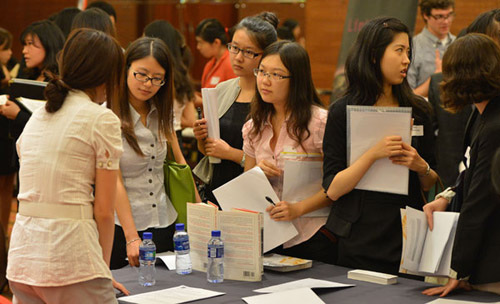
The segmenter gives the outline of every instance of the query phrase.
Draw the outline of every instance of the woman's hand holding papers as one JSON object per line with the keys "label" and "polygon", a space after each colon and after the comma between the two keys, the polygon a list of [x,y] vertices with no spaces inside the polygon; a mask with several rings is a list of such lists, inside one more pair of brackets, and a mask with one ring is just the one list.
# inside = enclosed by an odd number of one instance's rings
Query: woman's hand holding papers
{"label": "woman's hand holding papers", "polygon": [[280,169],[276,166],[270,162],[266,160],[261,160],[258,164],[258,165],[262,170],[267,177],[274,177],[279,176],[282,174]]}
{"label": "woman's hand holding papers", "polygon": [[6,104],[2,106],[0,106],[0,114],[11,120],[17,119],[16,118],[17,116],[20,111],[20,110],[19,106],[15,103],[9,100],[7,100]]}
{"label": "woman's hand holding papers", "polygon": [[199,141],[204,141],[208,136],[208,130],[205,117],[204,119],[203,117],[202,119],[196,120],[193,125],[193,130],[195,138]]}
{"label": "woman's hand holding papers", "polygon": [[269,214],[271,218],[276,221],[290,221],[296,219],[302,215],[301,208],[301,203],[296,203],[292,204],[285,201],[281,201],[275,205],[276,206],[271,205],[266,208],[266,210]]}
{"label": "woman's hand holding papers", "polygon": [[438,211],[445,211],[448,205],[448,201],[445,197],[441,197],[423,206],[423,210],[425,215],[426,215],[429,228],[432,232],[433,226],[433,212]]}
{"label": "woman's hand holding papers", "polygon": [[403,142],[401,136],[387,136],[381,140],[366,152],[372,155],[374,161],[382,158],[398,156],[402,154],[403,146]]}
{"label": "woman's hand holding papers", "polygon": [[206,138],[205,147],[206,155],[223,159],[228,159],[228,155],[232,147],[223,140],[221,139]]}
{"label": "woman's hand holding papers", "polygon": [[395,164],[402,165],[408,167],[409,169],[418,173],[425,176],[427,168],[427,163],[418,153],[415,148],[403,142],[401,142],[402,147],[401,154],[388,157]]}

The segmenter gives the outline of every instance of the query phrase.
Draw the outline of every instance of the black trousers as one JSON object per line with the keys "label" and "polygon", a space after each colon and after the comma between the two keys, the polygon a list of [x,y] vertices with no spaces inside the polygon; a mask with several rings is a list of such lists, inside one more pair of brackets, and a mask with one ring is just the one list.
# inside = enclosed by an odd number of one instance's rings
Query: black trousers
{"label": "black trousers", "polygon": [[335,264],[337,259],[337,246],[336,242],[323,232],[319,230],[308,240],[294,246],[284,249],[282,245],[272,250],[271,253],[275,253],[288,256],[319,261],[330,264]]}
{"label": "black trousers", "polygon": [[[111,258],[110,266],[111,270],[121,268],[129,264],[127,260],[126,241],[122,227],[118,225],[115,225],[115,232],[112,251]],[[175,223],[174,223],[168,227],[162,228],[150,228],[146,230],[142,231],[138,231],[139,237],[142,239],[143,232],[151,232],[153,235],[153,241],[156,246],[156,252],[174,251],[173,240],[173,235],[175,231]]]}

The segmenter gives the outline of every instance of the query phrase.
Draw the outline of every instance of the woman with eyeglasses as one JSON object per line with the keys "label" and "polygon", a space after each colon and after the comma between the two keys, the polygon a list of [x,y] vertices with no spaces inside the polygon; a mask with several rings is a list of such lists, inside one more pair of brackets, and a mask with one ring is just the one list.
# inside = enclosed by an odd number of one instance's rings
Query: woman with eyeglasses
{"label": "woman with eyeglasses", "polygon": [[167,153],[167,141],[172,147],[175,159],[185,164],[173,127],[173,105],[174,99],[173,68],[173,59],[164,42],[157,38],[143,37],[133,42],[128,48],[125,55],[126,70],[126,81],[120,101],[112,105],[112,109],[120,117],[122,124],[122,136],[124,151],[120,161],[120,177],[117,184],[117,195],[115,225],[115,235],[111,260],[111,269],[117,269],[126,265],[139,266],[139,247],[143,232],[152,232],[154,241],[157,247],[157,252],[173,251],[173,243],[174,223],[177,217],[177,213],[165,192],[163,164]]}
{"label": "woman with eyeglasses", "polygon": [[[312,79],[309,58],[305,49],[295,42],[279,41],[265,48],[259,67],[254,70],[257,86],[254,101],[251,105],[250,120],[243,126],[244,152],[246,156],[245,171],[257,165],[262,169],[271,183],[278,197],[282,199],[285,162],[289,160],[294,161],[321,161],[323,152],[322,146],[327,116],[327,112],[323,107],[314,87]],[[267,210],[274,221],[292,221],[300,234],[288,242],[274,252],[291,256],[317,260],[329,263],[334,263],[335,244],[329,239],[329,234],[322,228],[327,220],[327,216],[309,217],[302,217],[311,212],[330,205],[331,201],[320,191],[298,202],[281,201],[269,206]]]}
{"label": "woman with eyeglasses", "polygon": [[[243,172],[245,157],[242,150],[243,142],[241,130],[247,118],[250,108],[250,103],[254,97],[256,80],[252,70],[257,68],[264,49],[277,40],[276,27],[278,23],[277,17],[273,13],[265,12],[259,15],[245,18],[236,26],[232,41],[228,46],[232,68],[234,72],[238,77],[218,84],[216,88],[218,96],[218,111],[220,131],[220,139],[208,138],[207,122],[204,118],[194,122],[194,133],[198,144],[198,148],[205,156],[193,171],[201,180],[207,184],[206,192],[206,198],[217,205],[217,201],[212,193],[213,190],[236,177]],[[222,159],[220,164],[210,164],[207,156],[212,156]]]}

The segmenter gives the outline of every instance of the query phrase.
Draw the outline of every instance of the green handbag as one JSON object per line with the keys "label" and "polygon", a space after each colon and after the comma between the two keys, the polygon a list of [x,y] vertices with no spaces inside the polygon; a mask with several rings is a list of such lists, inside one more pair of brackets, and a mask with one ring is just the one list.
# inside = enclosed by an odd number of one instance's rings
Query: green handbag
{"label": "green handbag", "polygon": [[178,215],[176,223],[182,223],[187,224],[187,202],[196,202],[195,188],[192,173],[189,165],[176,163],[170,145],[169,146],[167,156],[164,163],[164,180],[165,190]]}

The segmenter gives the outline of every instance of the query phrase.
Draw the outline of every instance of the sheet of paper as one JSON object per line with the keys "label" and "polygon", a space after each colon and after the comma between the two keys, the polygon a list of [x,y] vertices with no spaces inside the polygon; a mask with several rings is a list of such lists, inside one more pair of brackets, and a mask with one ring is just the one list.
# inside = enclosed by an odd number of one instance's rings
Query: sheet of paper
{"label": "sheet of paper", "polygon": [[298,289],[290,290],[267,294],[265,294],[247,297],[241,298],[248,304],[274,304],[278,303],[297,304],[301,304],[305,303],[310,304],[321,304],[325,303],[309,288],[302,288]]}
{"label": "sheet of paper", "polygon": [[298,280],[263,288],[254,290],[254,292],[263,293],[271,293],[288,290],[292,290],[302,288],[312,288],[310,289],[319,288],[338,288],[351,287],[356,285],[351,284],[347,284],[310,278]]}
{"label": "sheet of paper", "polygon": [[[290,202],[298,202],[311,196],[322,190],[322,167],[323,161],[309,161],[285,160],[284,165],[284,176],[282,200]],[[304,217],[315,217],[328,216],[330,212],[331,207],[326,207],[304,215]]]}
{"label": "sheet of paper", "polygon": [[446,245],[449,243],[450,235],[458,220],[458,213],[452,212],[433,212],[433,218],[434,226],[432,231],[428,230],[426,236],[425,242],[420,263],[419,272],[434,273],[437,275],[448,275],[451,262],[451,254],[450,256],[450,260],[443,259],[443,264],[448,264],[448,267],[442,267],[442,273],[436,273],[438,270],[442,260]]}
{"label": "sheet of paper", "polygon": [[250,170],[245,172],[227,183],[216,189],[213,192],[223,210],[240,209],[246,209],[264,213],[264,252],[267,252],[296,236],[298,232],[292,223],[287,221],[276,221],[272,220],[266,210],[270,203],[264,198],[267,196],[275,202],[280,202],[267,178],[263,172],[259,167],[255,167]]}
{"label": "sheet of paper", "polygon": [[[218,112],[218,97],[217,92],[215,88],[202,88],[201,92],[202,94],[203,109],[205,118],[207,122],[208,137],[216,139],[220,139],[220,134]],[[221,161],[219,158],[209,157],[210,163],[220,163]]]}
{"label": "sheet of paper", "polygon": [[500,304],[500,302],[485,302],[467,301],[457,300],[451,299],[447,299],[441,298],[431,301],[427,302],[427,304],[483,304],[487,303],[492,304]]}
{"label": "sheet of paper", "polygon": [[[382,108],[370,106],[347,106],[348,116],[348,150],[349,166],[353,163],[367,151],[386,136],[397,135],[401,136],[405,143],[411,144],[411,108],[405,108],[399,107],[390,109],[386,107]],[[358,189],[408,195],[409,169],[405,166],[393,164],[388,158],[383,158],[376,161],[365,174],[354,188]]]}
{"label": "sheet of paper", "polygon": [[24,105],[27,109],[33,113],[33,112],[42,107],[45,106],[46,102],[45,100],[39,100],[26,98],[22,97],[18,97],[17,100],[18,101]]}
{"label": "sheet of paper", "polygon": [[161,259],[165,264],[169,270],[175,270],[176,268],[175,257],[175,253],[170,251],[166,251],[168,252],[157,253],[156,256],[157,259]]}
{"label": "sheet of paper", "polygon": [[199,288],[194,288],[182,285],[181,286],[150,292],[134,295],[122,297],[119,299],[130,303],[143,304],[148,304],[152,303],[159,304],[169,304],[182,303],[214,297],[226,294],[222,292],[217,292]]}
{"label": "sheet of paper", "polygon": [[423,212],[407,206],[406,209],[406,225],[407,229],[406,233],[407,237],[407,241],[405,245],[404,260],[403,268],[413,272],[419,271],[418,270],[423,250],[425,239],[427,232],[428,228],[426,216]]}
{"label": "sheet of paper", "polygon": [[8,100],[7,95],[0,95],[0,106],[3,105],[5,105],[7,101]]}

